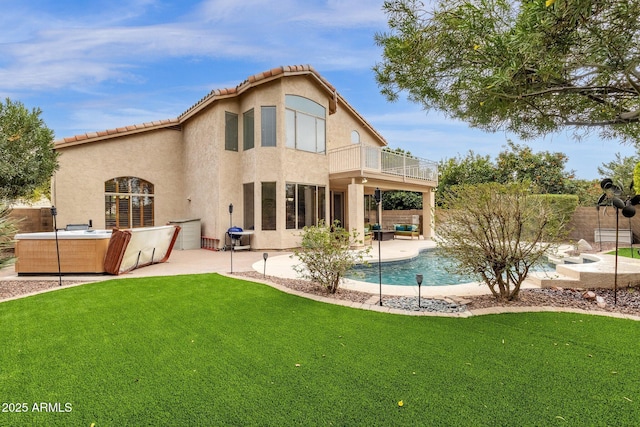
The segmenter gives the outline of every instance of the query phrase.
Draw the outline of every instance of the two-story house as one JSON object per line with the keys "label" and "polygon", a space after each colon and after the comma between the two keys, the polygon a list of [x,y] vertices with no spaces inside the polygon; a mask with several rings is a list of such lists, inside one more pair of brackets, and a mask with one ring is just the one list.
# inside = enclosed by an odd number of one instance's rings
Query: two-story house
{"label": "two-story house", "polygon": [[304,226],[337,219],[348,229],[364,234],[365,210],[375,189],[423,192],[423,235],[430,238],[433,228],[433,191],[437,183],[437,165],[432,162],[383,150],[387,141],[316,71],[307,65],[279,67],[250,77],[235,88],[214,90],[177,118],[75,136],[56,141],[55,148],[60,154],[60,168],[52,180],[52,202],[58,208],[58,224],[83,223],[91,218],[94,228],[126,228],[152,226],[187,218],[200,218],[203,235],[222,240],[231,224],[253,232],[251,246],[256,249],[284,249],[299,246],[300,232]]}

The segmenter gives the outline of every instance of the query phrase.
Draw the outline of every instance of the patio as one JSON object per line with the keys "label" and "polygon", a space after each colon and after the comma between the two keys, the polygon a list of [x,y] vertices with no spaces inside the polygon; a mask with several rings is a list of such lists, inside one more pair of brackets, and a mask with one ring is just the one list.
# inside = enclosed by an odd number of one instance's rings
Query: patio
{"label": "patio", "polygon": [[[271,276],[294,279],[298,277],[292,267],[296,262],[287,251],[270,251],[265,265],[262,252],[252,251],[240,251],[232,253],[223,251],[218,252],[201,249],[193,250],[174,250],[167,262],[140,268],[118,276],[104,275],[63,275],[63,281],[91,282],[123,278],[163,276],[210,273],[230,274],[233,262],[233,273],[255,271]],[[570,288],[584,288],[595,287],[604,283],[608,287],[613,288],[615,256],[598,254],[601,261],[583,264],[564,264],[559,266],[555,274],[532,274],[525,282],[523,288],[536,288],[556,286]],[[404,240],[380,241],[382,261],[396,261],[416,257],[420,251],[436,247],[435,242],[428,240]],[[430,297],[486,295],[490,293],[488,288],[483,283],[470,283],[461,285],[441,286],[423,286],[420,293],[425,297]],[[618,288],[640,284],[640,259],[618,258]],[[376,295],[380,292],[380,284],[347,279],[341,286],[345,289],[367,292]],[[383,295],[410,296],[418,296],[418,286],[396,286],[382,284]],[[0,271],[0,280],[54,280],[58,276],[17,276],[12,266]],[[372,263],[378,263],[378,244],[374,243],[368,259]]]}

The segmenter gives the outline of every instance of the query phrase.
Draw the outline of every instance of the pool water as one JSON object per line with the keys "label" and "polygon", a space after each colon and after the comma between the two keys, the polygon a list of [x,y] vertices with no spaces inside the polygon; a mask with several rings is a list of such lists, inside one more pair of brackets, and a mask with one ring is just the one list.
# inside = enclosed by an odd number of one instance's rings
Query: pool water
{"label": "pool water", "polygon": [[[382,284],[406,286],[417,286],[416,274],[423,274],[423,286],[441,286],[462,284],[476,281],[479,279],[459,274],[453,274],[447,271],[447,267],[456,265],[455,261],[441,255],[437,249],[421,251],[417,257],[407,260],[387,262],[382,262]],[[378,262],[372,262],[369,267],[358,266],[345,277],[350,279],[372,283],[379,283]],[[552,271],[556,268],[545,264],[531,270],[533,271]]]}

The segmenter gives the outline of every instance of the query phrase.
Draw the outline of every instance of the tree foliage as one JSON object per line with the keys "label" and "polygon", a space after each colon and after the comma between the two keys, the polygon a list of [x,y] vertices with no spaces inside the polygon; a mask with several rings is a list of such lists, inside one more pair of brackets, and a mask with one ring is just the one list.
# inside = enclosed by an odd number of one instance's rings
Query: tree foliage
{"label": "tree foliage", "polygon": [[350,233],[339,225],[339,221],[335,221],[331,227],[322,221],[318,226],[307,226],[303,228],[301,247],[294,250],[294,256],[301,260],[302,264],[292,267],[300,276],[313,282],[321,285],[330,293],[335,293],[347,272],[357,264],[365,262],[365,258],[371,247],[361,250],[350,250],[352,246],[363,243],[357,239],[357,232]]}
{"label": "tree foliage", "polygon": [[29,196],[34,190],[47,186],[52,175],[57,168],[57,154],[54,150],[53,141],[53,131],[47,128],[40,116],[41,111],[35,108],[31,111],[27,110],[21,102],[14,102],[7,98],[5,103],[0,102],[0,200],[10,201],[20,198]]}
{"label": "tree foliage", "polygon": [[436,109],[479,128],[491,131],[509,130],[524,138],[532,138],[565,128],[572,130],[577,137],[590,130],[597,130],[601,137],[637,141],[640,133],[640,1],[636,0],[478,0],[435,0],[432,8],[417,0],[389,0],[383,6],[388,18],[389,32],[376,35],[376,43],[383,48],[383,60],[373,68],[381,90],[392,101],[401,93],[406,92],[410,100],[422,104],[425,109]]}
{"label": "tree foliage", "polygon": [[496,160],[496,172],[498,182],[504,183],[528,181],[532,183],[535,192],[543,194],[562,194],[566,192],[568,181],[574,177],[572,172],[566,172],[565,167],[568,157],[563,153],[558,152],[554,153],[547,151],[534,153],[530,147],[517,144],[508,141],[508,150],[501,151]]}
{"label": "tree foliage", "polygon": [[575,194],[578,198],[578,206],[588,206],[592,207],[596,205],[598,200],[602,193],[602,190],[600,186],[600,180],[596,179],[592,180],[577,179],[570,181],[571,189],[570,194]]}
{"label": "tree foliage", "polygon": [[465,157],[461,156],[442,160],[439,165],[439,178],[436,196],[436,200],[439,205],[443,203],[443,196],[449,192],[454,185],[466,184],[470,185],[496,181],[496,168],[489,155],[483,156],[479,155],[470,150]]}
{"label": "tree foliage", "polygon": [[385,191],[382,200],[383,210],[401,210],[422,209],[422,193],[418,192],[402,191]]}
{"label": "tree foliage", "polygon": [[633,188],[630,188],[632,182],[635,182],[634,175],[634,169],[640,160],[640,150],[638,150],[635,156],[622,157],[620,153],[615,153],[615,160],[603,164],[597,169],[599,174],[602,179],[609,178],[623,190],[623,198],[635,195]]}
{"label": "tree foliage", "polygon": [[468,185],[495,182],[506,184],[528,182],[533,192],[543,194],[575,194],[577,188],[574,179],[573,171],[567,171],[565,167],[568,157],[563,153],[558,152],[554,153],[547,151],[533,152],[530,147],[517,144],[509,141],[507,145],[498,155],[494,161],[488,156],[481,156],[470,150],[465,157],[460,156],[442,161],[439,166],[439,178],[437,198],[438,204],[442,204],[444,195],[454,186],[464,184]]}
{"label": "tree foliage", "polygon": [[565,222],[568,218],[566,209],[554,209],[550,199],[533,195],[528,185],[522,183],[505,185],[494,183],[475,185],[465,185],[454,187],[445,197],[445,207],[448,208],[446,220],[436,223],[437,244],[444,254],[456,260],[459,264],[456,272],[472,276],[485,283],[496,298],[502,300],[517,300],[522,283],[528,275],[530,270],[543,256],[553,243],[558,242],[563,235]]}

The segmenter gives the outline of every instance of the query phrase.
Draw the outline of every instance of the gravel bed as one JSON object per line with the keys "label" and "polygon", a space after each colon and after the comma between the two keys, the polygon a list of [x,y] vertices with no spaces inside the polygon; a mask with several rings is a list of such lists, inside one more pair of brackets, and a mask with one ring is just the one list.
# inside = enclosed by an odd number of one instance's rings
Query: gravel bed
{"label": "gravel bed", "polygon": [[[599,305],[595,299],[587,299],[583,296],[588,289],[574,289],[550,288],[548,289],[521,289],[518,301],[499,302],[492,295],[466,296],[459,298],[448,298],[444,300],[439,299],[421,298],[421,307],[418,307],[417,297],[383,296],[383,306],[391,307],[409,311],[424,311],[448,313],[454,313],[493,307],[552,307],[578,309],[597,312],[614,312],[640,316],[640,288],[618,288],[617,302],[614,306],[614,291],[606,289],[591,289],[594,294],[604,299],[604,306]],[[303,292],[326,297],[363,303],[370,301],[374,295],[368,293],[349,290],[339,288],[336,294],[328,294],[324,288],[308,281],[297,279],[286,279],[270,276],[263,277],[259,272],[244,272],[234,274],[238,276],[263,280]]]}
{"label": "gravel bed", "polygon": [[418,304],[418,297],[383,297],[383,306],[401,310],[412,311],[418,312],[419,311],[445,313],[458,313],[467,311],[467,306],[464,304],[459,304],[439,299],[420,298],[420,304]]}
{"label": "gravel bed", "polygon": [[[0,280],[0,301],[6,300],[41,292],[52,289],[60,289],[59,279],[54,280]],[[84,282],[74,281],[70,281],[62,280],[62,288]]]}

